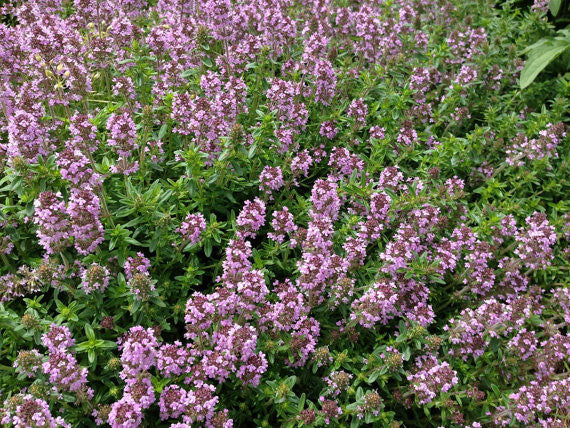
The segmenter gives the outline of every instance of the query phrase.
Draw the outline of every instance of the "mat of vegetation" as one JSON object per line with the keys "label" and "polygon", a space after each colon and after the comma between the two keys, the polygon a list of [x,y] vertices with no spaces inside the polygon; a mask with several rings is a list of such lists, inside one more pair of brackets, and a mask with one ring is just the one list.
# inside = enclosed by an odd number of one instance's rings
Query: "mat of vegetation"
{"label": "mat of vegetation", "polygon": [[442,0],[157,0],[32,0],[4,4],[0,37],[0,423],[17,427],[299,427],[303,426],[446,427],[514,426],[566,427],[570,422],[570,249],[570,153],[567,132],[570,84],[554,65],[521,80],[525,48],[548,35],[552,62],[557,39],[545,0],[527,6],[510,2]]}

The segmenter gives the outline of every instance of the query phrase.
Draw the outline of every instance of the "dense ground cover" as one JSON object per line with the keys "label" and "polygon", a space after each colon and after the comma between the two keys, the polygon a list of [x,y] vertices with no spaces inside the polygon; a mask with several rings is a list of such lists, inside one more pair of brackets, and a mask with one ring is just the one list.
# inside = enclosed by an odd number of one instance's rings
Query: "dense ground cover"
{"label": "dense ground cover", "polygon": [[89,426],[136,427],[364,426],[389,427],[568,426],[570,373],[569,211],[568,81],[547,70],[523,92],[519,88],[522,48],[554,32],[546,18],[546,1],[528,8],[511,2],[424,0],[363,1],[329,0],[160,1],[132,0],[33,0],[6,6],[0,30],[0,402],[0,422],[19,427]]}

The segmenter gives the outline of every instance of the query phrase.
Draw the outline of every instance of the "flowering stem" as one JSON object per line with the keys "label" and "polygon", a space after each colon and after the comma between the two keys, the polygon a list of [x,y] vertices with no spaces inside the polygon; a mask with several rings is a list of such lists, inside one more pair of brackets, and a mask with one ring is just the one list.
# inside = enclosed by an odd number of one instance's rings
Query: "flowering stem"
{"label": "flowering stem", "polygon": [[116,228],[114,223],[106,202],[106,196],[105,191],[103,186],[101,186],[101,195],[100,193],[101,204],[103,211],[104,216],[108,218],[110,222],[112,228]]}
{"label": "flowering stem", "polygon": [[[502,163],[500,167],[495,170],[489,179],[493,179],[494,178],[503,170],[508,166],[510,166],[505,162],[503,163]],[[521,153],[514,157],[512,160],[514,162],[523,158],[524,155]]]}

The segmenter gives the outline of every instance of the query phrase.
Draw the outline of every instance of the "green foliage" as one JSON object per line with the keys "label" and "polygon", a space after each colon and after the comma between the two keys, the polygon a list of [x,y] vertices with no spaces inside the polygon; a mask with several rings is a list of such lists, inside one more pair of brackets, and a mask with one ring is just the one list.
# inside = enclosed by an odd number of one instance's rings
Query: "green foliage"
{"label": "green foliage", "polygon": [[561,55],[569,49],[570,45],[570,29],[558,30],[559,36],[542,38],[537,42],[527,48],[522,52],[527,54],[528,58],[521,73],[520,82],[521,89],[525,89],[533,82],[540,72]]}
{"label": "green foliage", "polygon": [[[233,373],[223,382],[208,378],[219,400],[216,410],[227,409],[236,427],[326,426],[322,397],[336,401],[342,413],[329,425],[343,427],[461,427],[476,422],[486,426],[511,410],[511,394],[536,378],[536,367],[508,345],[514,335],[485,331],[485,349],[476,359],[451,353],[455,346],[448,328],[463,310],[476,310],[487,297],[504,298],[510,291],[500,281],[513,272],[501,264],[504,258],[517,259],[515,238],[501,231],[502,221],[511,215],[521,228],[534,212],[545,213],[557,236],[550,263],[537,269],[519,268],[531,286],[520,295],[543,300],[522,323],[544,342],[556,332],[568,333],[564,310],[552,297],[550,290],[569,286],[570,147],[566,136],[553,149],[529,156],[520,142],[539,140],[550,125],[570,121],[570,79],[545,73],[549,65],[564,69],[570,34],[568,28],[555,32],[542,14],[515,8],[511,1],[494,8],[486,0],[437,4],[437,14],[423,15],[409,27],[428,36],[425,47],[416,51],[414,38],[403,32],[390,41],[399,55],[382,57],[374,64],[350,47],[358,36],[331,42],[330,59],[337,73],[336,96],[327,104],[316,102],[312,91],[295,96],[307,106],[308,124],[295,136],[294,149],[282,152],[275,132],[284,126],[279,112],[270,105],[266,94],[274,79],[283,78],[300,85],[305,79],[297,69],[285,73],[285,64],[301,62],[307,33],[277,56],[263,50],[237,74],[247,87],[245,106],[230,133],[219,138],[219,151],[208,152],[197,139],[174,131],[179,124],[172,118],[174,96],[184,93],[203,98],[201,78],[209,71],[222,75],[226,45],[205,33],[193,49],[195,64],[178,75],[163,97],[154,92],[161,61],[176,61],[156,54],[139,41],[124,49],[125,60],[91,75],[93,88],[82,102],[70,102],[71,109],[92,111],[98,147],[89,165],[105,179],[98,190],[104,241],[90,254],[78,255],[71,236],[63,248],[48,255],[38,241],[35,202],[43,191],[59,191],[66,202],[70,197],[69,181],[62,176],[55,153],[39,157],[37,163],[0,160],[0,258],[1,294],[12,277],[37,291],[0,303],[0,402],[8,402],[25,390],[45,400],[74,427],[93,426],[92,412],[110,406],[122,397],[126,385],[122,374],[120,341],[133,325],[153,329],[162,344],[184,341],[190,327],[184,320],[189,298],[221,292],[227,248],[240,230],[237,219],[246,202],[259,196],[268,207],[264,223],[252,242],[251,268],[260,271],[269,290],[267,304],[281,304],[276,283],[300,278],[304,248],[271,239],[273,213],[286,205],[303,233],[310,225],[313,207],[311,192],[316,181],[337,174],[338,196],[346,205],[331,225],[330,245],[335,255],[353,256],[344,243],[358,236],[380,176],[388,167],[397,166],[404,177],[400,186],[381,188],[392,202],[385,226],[366,247],[366,259],[348,267],[352,288],[346,302],[335,301],[332,280],[320,303],[308,302],[307,317],[318,321],[320,330],[306,363],[294,366],[303,355],[298,346],[309,334],[293,337],[290,331],[275,329],[273,320],[257,332],[256,352],[262,352],[268,363],[258,385],[246,384]],[[39,369],[36,379],[16,372],[13,366],[20,352],[45,348],[41,339],[53,323],[68,326],[76,342],[70,350],[87,372],[88,385],[95,391],[92,399],[51,390],[49,378]],[[422,325],[403,313],[365,328],[354,319],[360,314],[350,305],[377,281],[396,277],[399,285],[423,284],[434,320]],[[484,295],[470,290],[472,270],[466,263],[467,250],[459,250],[457,269],[442,269],[442,259],[429,256],[435,242],[452,239],[452,231],[465,225],[490,248],[489,268],[496,277],[493,289]],[[425,233],[434,240],[395,272],[385,273],[383,255],[400,233],[399,228],[427,207],[438,209],[441,224]],[[136,126],[138,171],[128,175],[112,172],[118,163],[105,126],[113,113],[130,108]],[[417,362],[429,354],[450,365],[459,380],[449,389],[440,388],[431,400],[423,404],[410,379],[418,370]],[[69,113],[65,104],[46,109],[45,121],[59,153],[69,139]],[[137,296],[125,271],[125,262],[140,253],[150,260],[148,297]],[[81,283],[84,269],[96,263],[109,269],[109,283],[104,293],[86,292]],[[483,27],[486,36],[473,55],[456,54],[452,38]],[[133,80],[142,109],[132,107],[133,100],[111,93],[109,82],[122,74]],[[191,389],[184,375],[164,376],[152,367],[149,377],[157,398],[170,385]],[[207,225],[196,243],[185,239],[179,229],[188,214],[201,213]],[[266,166],[282,168],[284,185],[269,195],[260,190],[260,175]],[[331,152],[343,147],[363,165],[342,176],[330,160]],[[292,173],[293,158],[304,149],[316,159],[306,175]],[[349,385],[333,398],[326,380],[336,371],[351,375]],[[362,127],[346,111],[353,100],[362,98],[369,110]],[[162,421],[156,403],[145,412],[145,426],[166,427],[173,421]],[[140,17],[137,23],[147,38],[151,28],[165,29],[157,16]],[[399,16],[400,2],[381,2],[379,20]],[[294,2],[287,9],[312,32],[303,2]],[[258,306],[249,318],[236,315],[235,326],[254,325],[264,313]],[[340,132],[332,140],[319,133],[322,122],[334,121]],[[551,1],[550,12],[562,21],[567,1]],[[418,133],[413,145],[400,142],[405,127]],[[467,84],[457,81],[463,65],[476,74]],[[422,69],[427,73],[425,94],[413,86]],[[557,363],[555,376],[567,376],[569,359]],[[460,177],[465,187],[452,193],[450,180]],[[380,398],[372,411],[362,411],[376,392]],[[384,137],[371,137],[371,126],[384,129]],[[357,7],[355,2],[336,0],[335,7]],[[304,424],[301,414],[315,412],[314,422]],[[216,314],[213,323],[216,334],[225,327]],[[154,142],[162,141],[164,154],[152,152]],[[522,72],[518,51],[529,56]],[[1,151],[10,138],[2,130]],[[186,341],[199,349],[203,340]],[[409,288],[398,299],[417,293]],[[523,426],[511,415],[510,426]],[[2,246],[7,242],[14,245],[9,252]],[[320,149],[328,154],[316,161]]]}
{"label": "green foliage", "polygon": [[[564,79],[568,80],[570,68],[570,56],[566,55],[570,42],[570,26],[557,31],[555,35],[547,35],[524,49],[521,54],[527,54],[527,60],[521,73],[520,82],[521,89],[527,88],[546,67],[555,62],[557,58],[562,57],[558,68]],[[549,5],[549,9],[553,23],[557,28],[570,22],[570,3],[566,0],[550,0]]]}

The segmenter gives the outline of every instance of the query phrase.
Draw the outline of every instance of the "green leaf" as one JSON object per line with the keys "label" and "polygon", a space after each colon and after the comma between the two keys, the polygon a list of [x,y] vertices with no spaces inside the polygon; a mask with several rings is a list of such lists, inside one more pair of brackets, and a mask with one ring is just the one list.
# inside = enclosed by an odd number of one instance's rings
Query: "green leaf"
{"label": "green leaf", "polygon": [[135,298],[132,305],[131,313],[134,314],[142,307],[142,301],[136,298]]}
{"label": "green leaf", "polygon": [[85,332],[88,339],[91,340],[96,340],[95,334],[93,329],[91,325],[86,323],[84,327]]}
{"label": "green leaf", "polygon": [[237,202],[233,195],[230,191],[225,191],[224,194],[229,201],[233,203],[237,203]]}
{"label": "green leaf", "polygon": [[157,298],[152,298],[151,301],[154,304],[159,307],[166,307],[166,304],[161,299]]}
{"label": "green leaf", "polygon": [[86,341],[75,345],[74,350],[78,352],[84,352],[91,348],[90,347],[91,345],[89,341]]}
{"label": "green leaf", "polygon": [[124,239],[127,243],[139,246],[144,246],[144,245],[135,239],[128,237],[127,237]]}
{"label": "green leaf", "polygon": [[117,238],[111,238],[109,245],[109,251],[112,251],[115,247],[117,243]]}
{"label": "green leaf", "polygon": [[560,0],[550,0],[550,6],[549,4],[550,11],[553,16],[557,16],[560,10],[562,1]]}
{"label": "green leaf", "polygon": [[203,59],[202,57],[202,62],[206,67],[211,68],[213,65],[212,60],[208,57],[204,57]]}
{"label": "green leaf", "polygon": [[251,145],[248,152],[248,158],[251,159],[254,157],[257,148],[257,144],[255,143]]}
{"label": "green leaf", "polygon": [[122,273],[118,273],[117,277],[117,281],[118,283],[121,287],[125,287],[127,286],[125,277]]}
{"label": "green leaf", "polygon": [[357,416],[353,416],[353,418],[351,422],[351,428],[358,428],[360,425],[360,420]]}
{"label": "green leaf", "polygon": [[210,257],[212,253],[212,241],[208,239],[204,243],[204,252],[207,257]]}
{"label": "green leaf", "polygon": [[570,43],[566,40],[557,38],[558,39],[547,39],[543,41],[540,41],[528,48],[528,58],[521,73],[520,82],[521,89],[528,87],[535,79],[540,72],[567,49],[570,47]]}
{"label": "green leaf", "polygon": [[58,312],[62,312],[66,307],[60,300],[56,299],[54,299],[55,301]]}
{"label": "green leaf", "polygon": [[369,377],[368,376],[367,383],[371,384],[371,383],[375,382],[379,375],[379,373],[378,371],[374,371]]}
{"label": "green leaf", "polygon": [[158,134],[158,139],[161,140],[166,134],[167,128],[168,130],[168,125],[166,123],[161,126],[161,127]]}
{"label": "green leaf", "polygon": [[232,152],[228,149],[227,149],[223,151],[222,152],[218,158],[219,161],[222,161],[228,158],[231,153]]}
{"label": "green leaf", "polygon": [[291,390],[295,384],[297,379],[296,376],[289,376],[284,382]]}
{"label": "green leaf", "polygon": [[353,412],[358,409],[359,403],[357,402],[355,402],[350,404],[345,407],[345,410],[352,412]]}
{"label": "green leaf", "polygon": [[301,412],[303,410],[306,398],[306,394],[304,392],[299,399],[298,408],[298,412]]}
{"label": "green leaf", "polygon": [[99,340],[98,343],[97,348],[104,349],[115,349],[117,346],[116,342],[111,341],[107,340]]}

